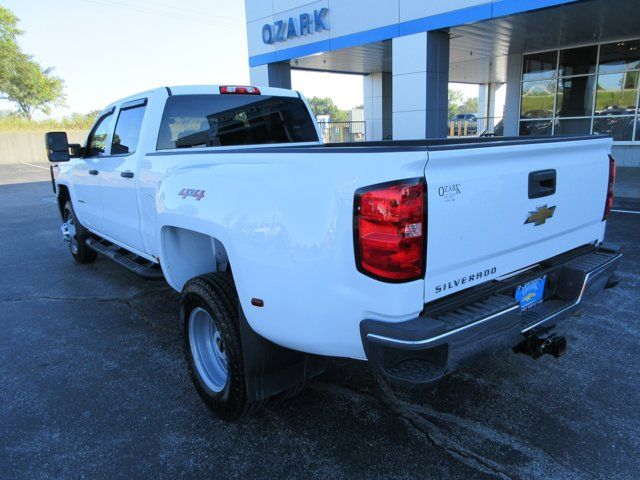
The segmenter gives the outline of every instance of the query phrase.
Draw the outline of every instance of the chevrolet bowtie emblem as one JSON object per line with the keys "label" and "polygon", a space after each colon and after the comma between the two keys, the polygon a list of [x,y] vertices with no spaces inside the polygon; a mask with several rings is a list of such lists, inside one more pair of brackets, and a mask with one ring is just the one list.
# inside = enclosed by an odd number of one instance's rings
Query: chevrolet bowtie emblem
{"label": "chevrolet bowtie emblem", "polygon": [[530,211],[529,215],[525,221],[525,224],[533,223],[535,227],[541,225],[545,223],[547,219],[551,218],[554,214],[556,206],[548,207],[546,205],[537,208],[535,211]]}

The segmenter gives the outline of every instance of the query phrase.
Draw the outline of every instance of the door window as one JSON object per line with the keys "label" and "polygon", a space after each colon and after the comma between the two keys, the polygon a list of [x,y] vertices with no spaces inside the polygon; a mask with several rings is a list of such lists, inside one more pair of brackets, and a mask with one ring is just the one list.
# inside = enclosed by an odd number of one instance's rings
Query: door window
{"label": "door window", "polygon": [[135,153],[140,135],[141,126],[145,110],[145,104],[133,107],[122,109],[120,111],[116,125],[111,148],[111,155]]}
{"label": "door window", "polygon": [[107,138],[110,130],[113,114],[109,113],[98,120],[89,137],[87,143],[86,156],[90,157],[104,154],[106,152],[107,142]]}

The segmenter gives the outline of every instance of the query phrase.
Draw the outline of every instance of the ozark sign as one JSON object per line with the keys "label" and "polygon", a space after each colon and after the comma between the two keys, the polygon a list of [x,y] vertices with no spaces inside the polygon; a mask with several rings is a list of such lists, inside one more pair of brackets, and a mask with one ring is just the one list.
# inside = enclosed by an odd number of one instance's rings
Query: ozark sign
{"label": "ozark sign", "polygon": [[262,29],[262,39],[265,44],[273,44],[277,42],[283,42],[290,39],[305,36],[325,30],[329,30],[328,17],[329,8],[322,8],[318,10],[314,10],[313,14],[305,13],[301,14],[297,17],[289,17],[288,20],[280,20],[276,21],[272,24],[265,24]]}

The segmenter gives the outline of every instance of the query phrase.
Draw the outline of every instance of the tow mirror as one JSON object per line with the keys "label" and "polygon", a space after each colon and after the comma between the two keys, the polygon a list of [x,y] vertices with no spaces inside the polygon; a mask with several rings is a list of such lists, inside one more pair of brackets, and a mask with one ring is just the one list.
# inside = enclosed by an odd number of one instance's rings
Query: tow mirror
{"label": "tow mirror", "polygon": [[70,157],[68,140],[66,132],[47,132],[45,135],[45,141],[47,152],[47,157],[50,162],[64,162],[69,161]]}

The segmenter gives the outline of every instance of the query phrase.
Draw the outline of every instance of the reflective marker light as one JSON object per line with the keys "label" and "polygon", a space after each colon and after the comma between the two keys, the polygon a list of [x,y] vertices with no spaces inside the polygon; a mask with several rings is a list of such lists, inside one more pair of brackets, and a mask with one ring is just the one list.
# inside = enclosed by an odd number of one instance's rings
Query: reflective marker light
{"label": "reflective marker light", "polygon": [[254,306],[259,307],[263,307],[264,305],[264,301],[261,299],[256,298],[252,298],[251,300],[251,304]]}
{"label": "reflective marker light", "polygon": [[609,172],[608,187],[603,218],[603,221],[607,219],[613,207],[614,193],[615,169],[615,161],[612,155],[609,155]]}
{"label": "reflective marker light", "polygon": [[412,179],[393,182],[362,188],[356,192],[354,208],[354,238],[357,268],[360,272],[377,279],[390,282],[404,282],[422,278],[425,270],[426,210],[426,188],[423,179]]}
{"label": "reflective marker light", "polygon": [[249,86],[220,86],[219,88],[220,94],[250,94],[261,95],[260,91],[257,87]]}

